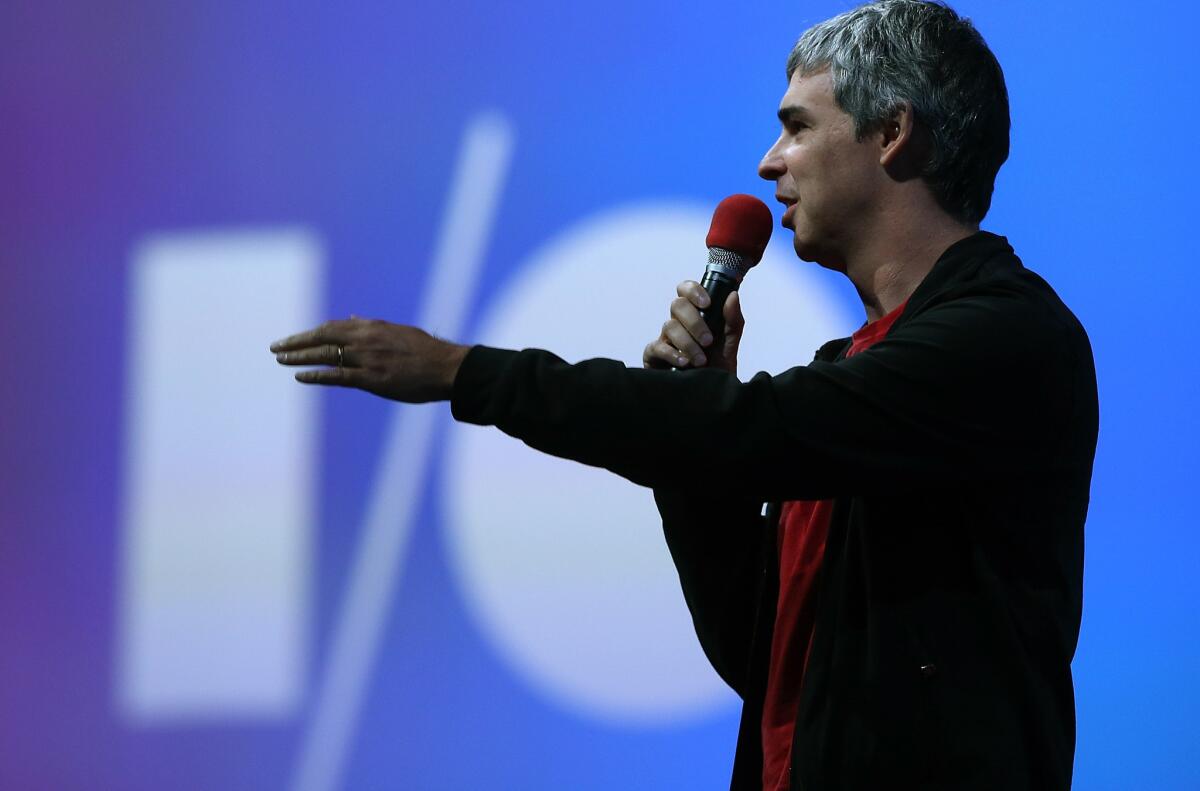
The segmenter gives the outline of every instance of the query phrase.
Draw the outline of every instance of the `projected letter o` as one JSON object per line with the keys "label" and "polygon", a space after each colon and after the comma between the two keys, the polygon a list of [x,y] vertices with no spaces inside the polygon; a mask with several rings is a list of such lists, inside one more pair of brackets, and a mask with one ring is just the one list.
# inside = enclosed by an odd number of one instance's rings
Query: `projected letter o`
{"label": "projected letter o", "polygon": [[[443,496],[451,558],[469,609],[501,659],[542,696],[583,716],[615,724],[642,725],[676,723],[705,717],[737,701],[706,662],[698,645],[663,538],[651,492],[607,472],[539,453],[496,430],[453,424],[448,431]],[[640,367],[642,350],[667,317],[676,282],[702,274],[710,210],[675,204],[637,205],[590,218],[558,236],[533,255],[493,300],[475,337],[480,343],[508,348],[544,347],[572,362],[601,355]],[[851,329],[854,323],[811,267],[792,256],[788,239],[780,239],[748,278],[741,292],[748,324],[739,369],[743,381],[760,369],[775,372],[809,361],[816,346]]]}

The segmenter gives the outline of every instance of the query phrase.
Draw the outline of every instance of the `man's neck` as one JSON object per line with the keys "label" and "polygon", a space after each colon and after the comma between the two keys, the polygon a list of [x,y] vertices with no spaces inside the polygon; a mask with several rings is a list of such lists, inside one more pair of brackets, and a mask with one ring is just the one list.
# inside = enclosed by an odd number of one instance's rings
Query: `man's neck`
{"label": "man's neck", "polygon": [[945,251],[956,242],[977,232],[977,227],[966,226],[944,216],[931,222],[921,224],[907,223],[902,226],[883,228],[881,232],[864,235],[866,242],[846,260],[845,274],[854,285],[863,303],[868,322],[874,321],[890,313],[909,298]]}

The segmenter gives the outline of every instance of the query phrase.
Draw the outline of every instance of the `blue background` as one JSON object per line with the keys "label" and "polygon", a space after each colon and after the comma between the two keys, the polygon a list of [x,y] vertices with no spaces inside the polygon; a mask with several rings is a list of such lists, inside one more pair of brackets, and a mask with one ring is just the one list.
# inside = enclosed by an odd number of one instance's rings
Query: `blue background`
{"label": "blue background", "polygon": [[[112,710],[113,642],[130,249],[136,238],[157,230],[302,223],[320,231],[330,261],[325,311],[413,321],[464,125],[480,110],[497,109],[512,120],[518,139],[473,317],[531,249],[577,219],[630,200],[672,198],[712,204],[729,192],[773,193],[754,168],[775,135],[786,54],[802,29],[849,6],[839,3],[613,3],[270,4],[215,1],[203,3],[5,4],[0,13],[0,333],[4,341],[0,466],[0,786],[7,788],[254,789],[286,787],[308,714],[283,724],[128,728]],[[1200,788],[1194,713],[1200,705],[1196,510],[1197,372],[1188,341],[1197,251],[1190,229],[1199,170],[1191,139],[1198,117],[1192,73],[1197,6],[1160,2],[962,3],[1005,67],[1013,111],[1012,150],[984,228],[1007,235],[1027,265],[1046,277],[1089,329],[1101,394],[1101,426],[1087,534],[1084,621],[1075,668],[1079,725],[1077,789]],[[466,616],[448,570],[435,496],[426,499],[342,780],[346,788],[722,788],[731,763],[736,711],[677,728],[601,726],[546,705],[495,661]],[[324,396],[314,656],[319,674],[351,557],[379,448],[386,406],[351,394]],[[835,286],[858,316],[853,291]]]}

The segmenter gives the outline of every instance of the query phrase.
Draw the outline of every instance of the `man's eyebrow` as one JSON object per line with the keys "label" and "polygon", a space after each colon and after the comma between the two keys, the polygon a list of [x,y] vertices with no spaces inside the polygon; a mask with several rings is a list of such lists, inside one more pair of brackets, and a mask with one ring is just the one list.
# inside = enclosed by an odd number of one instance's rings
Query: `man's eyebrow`
{"label": "man's eyebrow", "polygon": [[805,121],[809,119],[810,115],[807,109],[801,105],[787,105],[779,109],[777,114],[781,123],[786,124],[792,121],[798,120]]}

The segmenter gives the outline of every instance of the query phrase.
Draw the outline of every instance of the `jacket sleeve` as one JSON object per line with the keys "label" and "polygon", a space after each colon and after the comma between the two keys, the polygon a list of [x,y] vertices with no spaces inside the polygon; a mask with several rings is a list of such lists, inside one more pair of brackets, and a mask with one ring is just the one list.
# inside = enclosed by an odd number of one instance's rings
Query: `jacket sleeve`
{"label": "jacket sleeve", "polygon": [[712,485],[756,500],[825,499],[848,494],[887,494],[937,482],[939,487],[996,475],[1035,475],[1056,470],[1078,456],[1064,445],[1080,433],[1070,431],[1077,403],[1086,402],[1077,368],[1092,365],[1084,332],[1026,293],[1002,286],[936,304],[896,325],[885,339],[849,359],[798,366],[774,377],[760,372],[745,384],[718,370],[661,371],[629,368],[614,360],[590,359],[572,365],[543,350],[512,351],[476,346],[467,355],[453,385],[452,412],[458,421],[493,425],[543,452],[608,469],[638,484],[656,488],[694,490]]}

